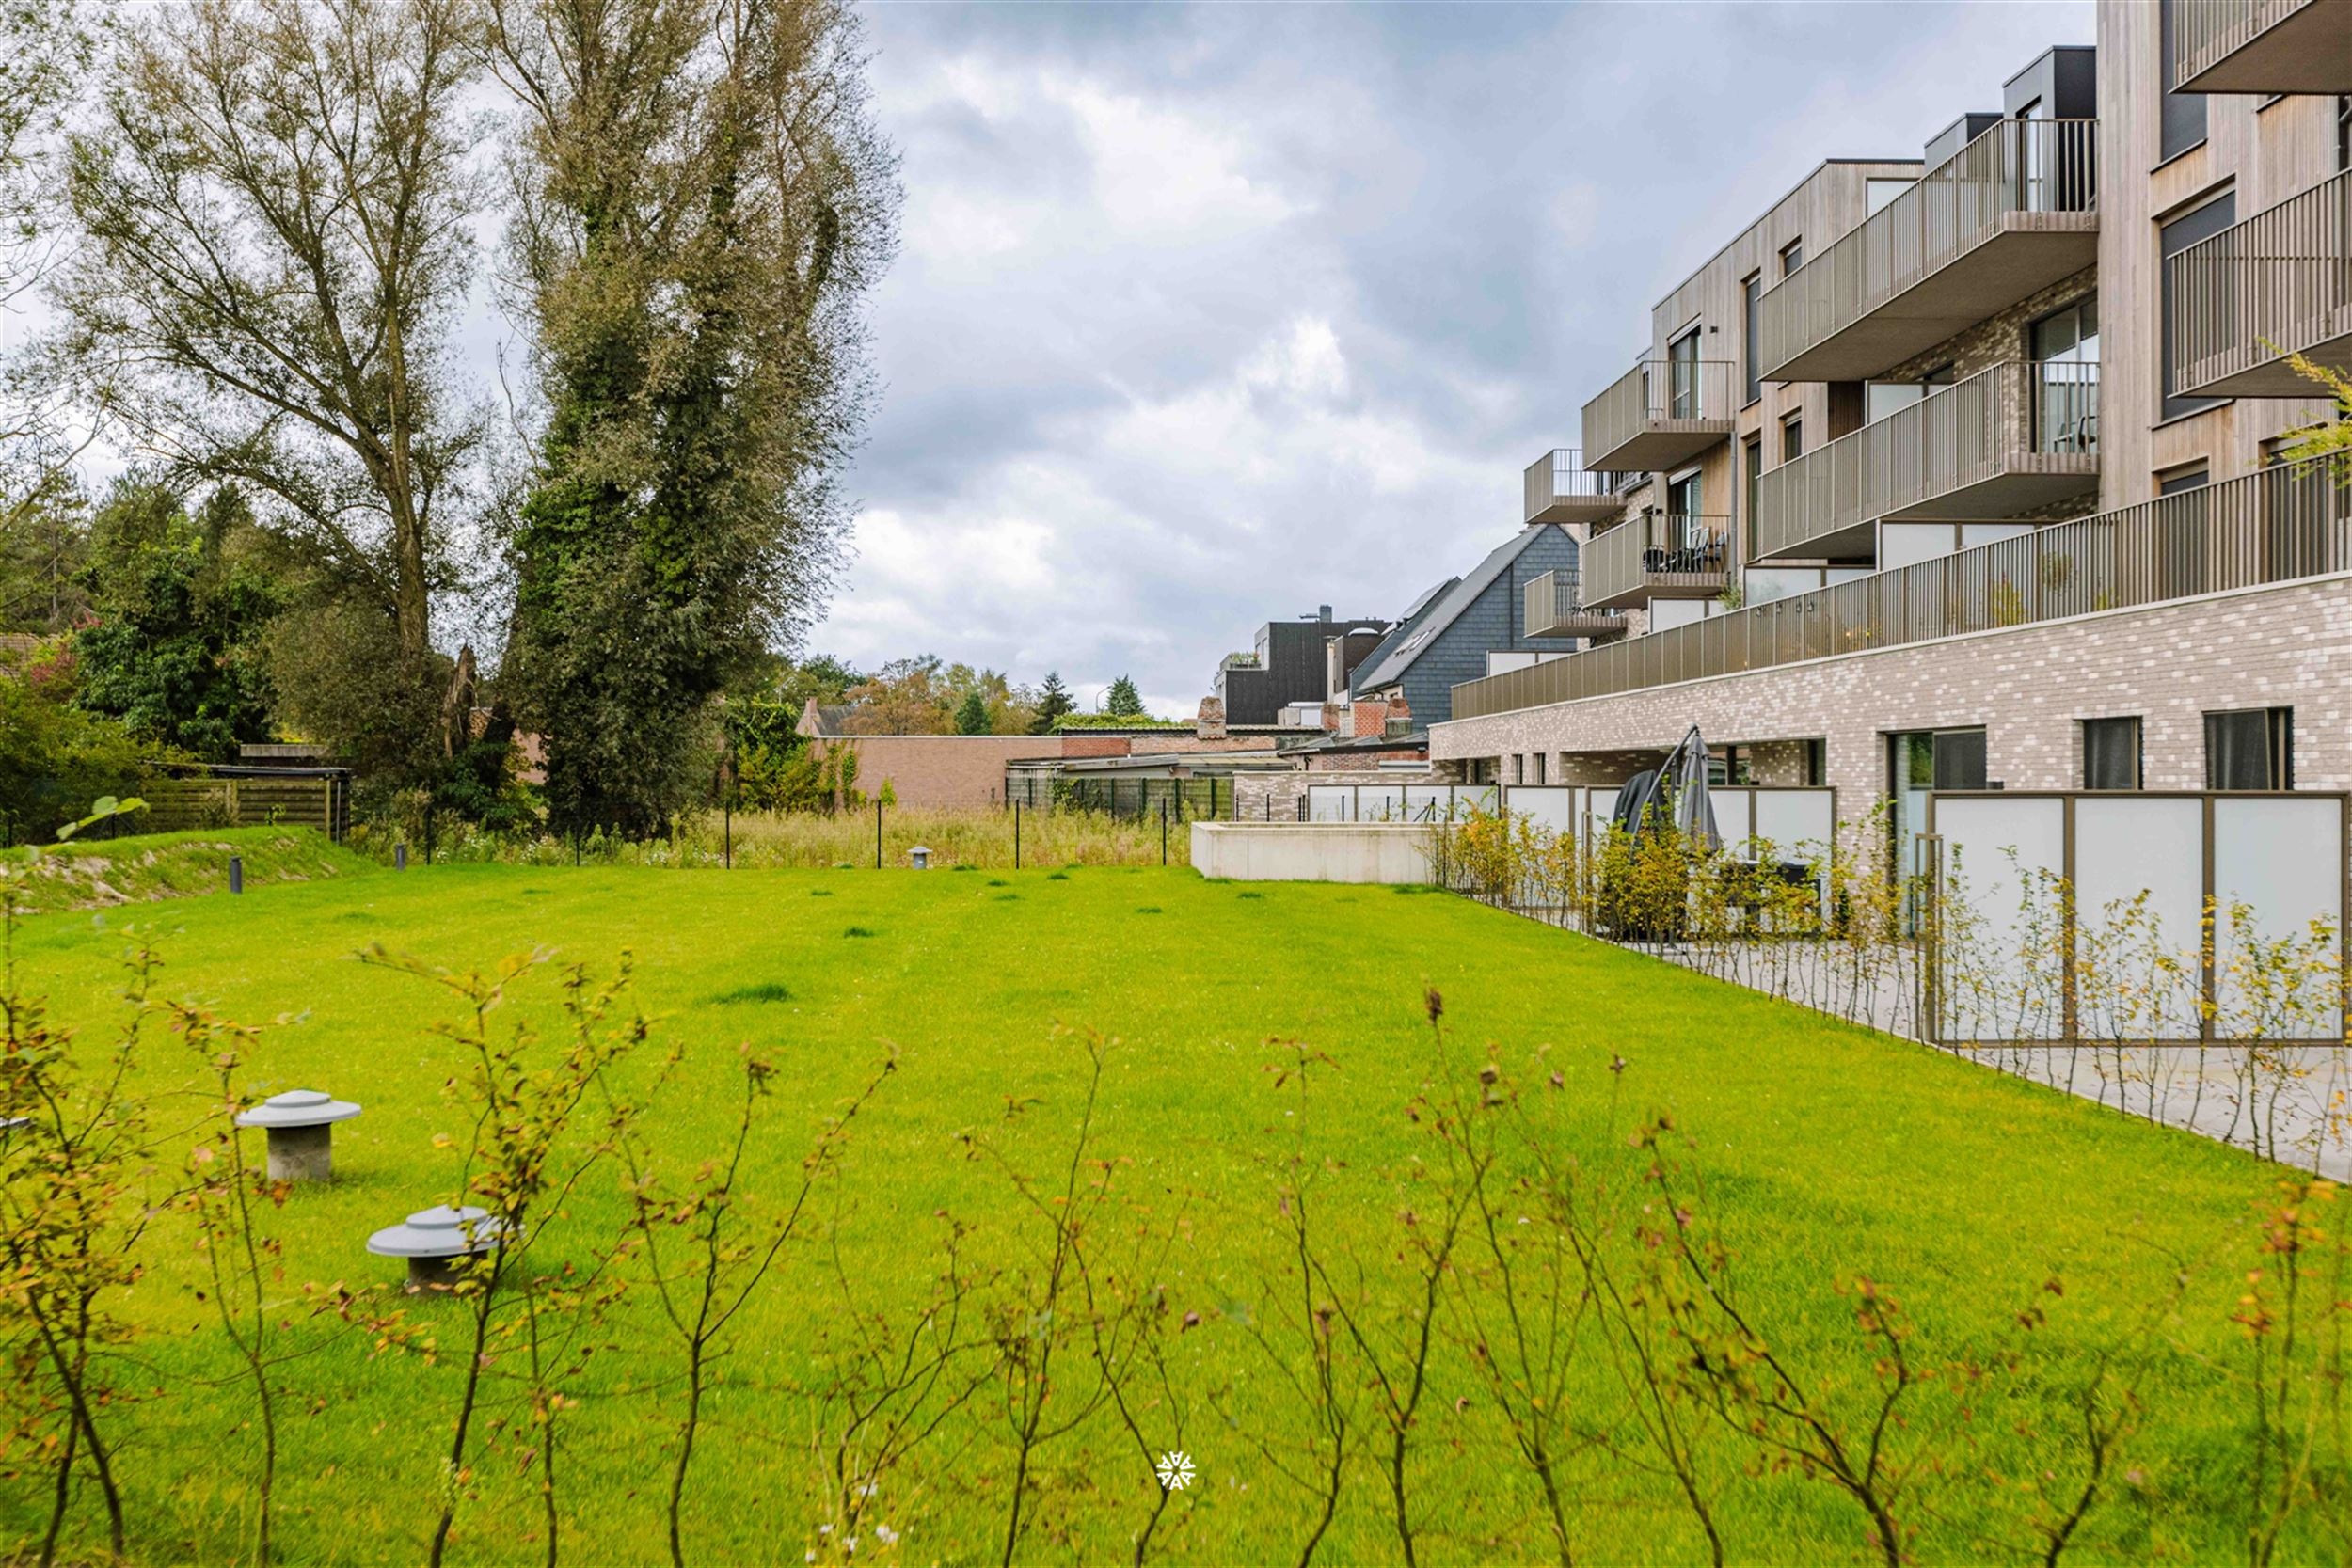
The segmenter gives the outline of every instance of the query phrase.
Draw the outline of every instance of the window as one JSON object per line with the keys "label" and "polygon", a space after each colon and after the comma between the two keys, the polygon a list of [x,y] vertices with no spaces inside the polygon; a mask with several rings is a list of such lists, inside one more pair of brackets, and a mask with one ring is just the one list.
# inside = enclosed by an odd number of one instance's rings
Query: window
{"label": "window", "polygon": [[1752,748],[1742,745],[1721,747],[1708,761],[1709,784],[1721,786],[1742,786],[1754,784]]}
{"label": "window", "polygon": [[2352,172],[2352,93],[2338,97],[2336,126],[2336,166],[2339,172]]}
{"label": "window", "polygon": [[1763,460],[1763,445],[1761,436],[1749,437],[1744,446],[1743,523],[1752,546],[1756,535],[1758,499]]}
{"label": "window", "polygon": [[2157,492],[2159,496],[2167,496],[2203,487],[2209,483],[2209,467],[2202,461],[2157,474]]}
{"label": "window", "polygon": [[1781,427],[1781,462],[1785,464],[1793,461],[1802,455],[1804,451],[1802,416],[1791,416],[1784,420]]}
{"label": "window", "polygon": [[1826,783],[1826,743],[1824,739],[1814,738],[1804,740],[1804,778],[1806,785],[1816,787],[1823,786]]}
{"label": "window", "polygon": [[1986,731],[1977,728],[1935,733],[1932,747],[1933,770],[1932,786],[1938,790],[1981,790],[1987,787],[1987,756]]}
{"label": "window", "polygon": [[2088,790],[2138,790],[2141,786],[2141,721],[2137,716],[2086,720],[2082,721],[2083,787]]}
{"label": "window", "polygon": [[1695,420],[1703,417],[1700,406],[1698,353],[1699,349],[1699,327],[1694,324],[1689,330],[1670,342],[1668,352],[1668,368],[1670,376],[1668,417],[1680,420]]}
{"label": "window", "polygon": [[2203,94],[2179,91],[2173,77],[2174,36],[2180,0],[2159,0],[2159,62],[2163,89],[2160,127],[2159,161],[2168,161],[2206,140],[2206,103]]}
{"label": "window", "polygon": [[1866,216],[1875,214],[1888,206],[1915,182],[1906,179],[1866,179]]}
{"label": "window", "polygon": [[[2224,399],[2180,396],[2176,391],[2174,329],[2174,268],[2161,263],[2161,334],[2162,392],[2159,419],[2169,420],[2219,404]],[[2159,250],[2165,261],[2189,246],[2232,226],[2234,222],[2234,192],[2231,192],[2161,226],[2159,232]],[[2216,291],[2224,296],[2201,303],[2201,307],[2221,312],[2226,320],[2233,307],[2224,288]],[[2227,276],[2217,277],[2217,284]]]}
{"label": "window", "polygon": [[1548,752],[1532,753],[1534,768],[1534,784],[1540,785],[1546,784],[1547,776]]}
{"label": "window", "polygon": [[1513,753],[1510,759],[1511,783],[1517,784],[1524,783],[1524,769],[1525,758],[1524,754]]}
{"label": "window", "polygon": [[1762,274],[1751,275],[1743,283],[1744,361],[1746,381],[1745,403],[1752,404],[1759,400],[1761,387],[1759,356],[1758,308],[1762,287]]}
{"label": "window", "polygon": [[2206,788],[2218,790],[2284,790],[2292,788],[2292,708],[2276,707],[2207,713],[2204,717]]}
{"label": "window", "polygon": [[1926,393],[1926,388],[1918,382],[1888,382],[1871,381],[1865,383],[1865,423],[1875,423],[1890,415],[1917,403]]}
{"label": "window", "polygon": [[1803,266],[1804,257],[1803,242],[1801,237],[1783,247],[1779,253],[1781,275],[1784,279]]}
{"label": "window", "polygon": [[2097,451],[2099,333],[2097,299],[2092,294],[2034,323],[2029,331],[2030,355],[2034,364],[2035,451],[2091,452]]}

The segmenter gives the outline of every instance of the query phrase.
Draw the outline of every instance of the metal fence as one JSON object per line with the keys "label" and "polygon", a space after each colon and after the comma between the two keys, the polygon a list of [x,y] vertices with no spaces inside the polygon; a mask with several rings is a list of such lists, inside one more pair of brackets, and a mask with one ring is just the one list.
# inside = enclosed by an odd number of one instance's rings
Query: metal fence
{"label": "metal fence", "polygon": [[1845,654],[2352,570],[2352,492],[2336,483],[2322,464],[2279,467],[1716,617],[1457,685],[1452,694],[1456,720],[1773,667]]}
{"label": "metal fence", "polygon": [[1032,810],[1103,814],[1117,818],[1137,819],[1156,815],[1165,806],[1173,821],[1229,818],[1235,813],[1234,779],[1228,776],[1126,779],[1042,774],[1007,774],[1004,804]]}

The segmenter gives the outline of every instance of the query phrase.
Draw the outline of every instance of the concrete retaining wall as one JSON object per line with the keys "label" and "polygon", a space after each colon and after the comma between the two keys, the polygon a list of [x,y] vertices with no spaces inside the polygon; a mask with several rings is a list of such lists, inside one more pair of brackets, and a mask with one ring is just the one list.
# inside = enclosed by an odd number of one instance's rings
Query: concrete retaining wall
{"label": "concrete retaining wall", "polygon": [[1191,862],[1202,876],[1241,880],[1281,880],[1404,884],[1428,882],[1427,829],[1405,824],[1200,822],[1192,823]]}

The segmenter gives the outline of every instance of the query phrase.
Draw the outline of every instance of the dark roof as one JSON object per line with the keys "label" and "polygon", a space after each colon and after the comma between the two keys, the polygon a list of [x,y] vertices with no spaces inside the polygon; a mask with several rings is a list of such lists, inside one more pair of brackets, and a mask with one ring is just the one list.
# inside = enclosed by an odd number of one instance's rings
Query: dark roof
{"label": "dark roof", "polygon": [[1327,736],[1297,746],[1282,748],[1282,754],[1286,757],[1313,753],[1318,754],[1397,750],[1426,749],[1428,742],[1427,729],[1417,727],[1396,736],[1382,736],[1349,737]]}
{"label": "dark roof", "polygon": [[1469,575],[1456,579],[1431,601],[1422,614],[1400,626],[1359,667],[1351,681],[1351,689],[1360,693],[1397,683],[1427,645],[1465,612],[1491,584],[1505,573],[1522,551],[1557,524],[1532,524],[1486,556]]}

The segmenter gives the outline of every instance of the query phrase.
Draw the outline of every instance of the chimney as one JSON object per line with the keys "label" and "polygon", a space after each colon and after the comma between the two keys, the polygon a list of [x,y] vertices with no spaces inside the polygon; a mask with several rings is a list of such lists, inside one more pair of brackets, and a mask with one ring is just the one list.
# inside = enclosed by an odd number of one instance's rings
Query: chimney
{"label": "chimney", "polygon": [[1327,603],[1319,606],[1318,618],[1321,623],[1328,624],[1333,618],[1333,607]]}
{"label": "chimney", "polygon": [[1227,738],[1226,708],[1222,699],[1215,696],[1202,698],[1196,719],[1196,738],[1202,740],[1219,740]]}

